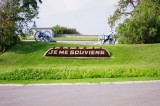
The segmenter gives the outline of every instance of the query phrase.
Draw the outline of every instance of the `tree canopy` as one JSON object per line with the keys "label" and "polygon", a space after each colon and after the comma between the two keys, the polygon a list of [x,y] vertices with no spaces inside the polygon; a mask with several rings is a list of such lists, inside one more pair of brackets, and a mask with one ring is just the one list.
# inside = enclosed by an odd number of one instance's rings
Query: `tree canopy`
{"label": "tree canopy", "polygon": [[0,36],[0,51],[5,51],[6,47],[12,45],[12,44],[17,42],[18,40],[18,36],[19,34],[23,35],[25,27],[27,27],[27,22],[31,22],[32,19],[37,16],[38,12],[38,2],[42,3],[42,1],[40,0],[1,0],[0,3]]}
{"label": "tree canopy", "polygon": [[58,34],[81,34],[74,28],[69,28],[58,25],[54,26],[53,28],[56,32]]}
{"label": "tree canopy", "polygon": [[121,17],[125,16],[126,18],[123,23],[120,23],[116,29],[117,34],[119,38],[119,42],[124,43],[160,43],[160,0],[119,0],[116,11],[115,11],[113,15],[109,17],[108,22],[111,28],[112,27],[113,27],[117,21],[121,19]]}

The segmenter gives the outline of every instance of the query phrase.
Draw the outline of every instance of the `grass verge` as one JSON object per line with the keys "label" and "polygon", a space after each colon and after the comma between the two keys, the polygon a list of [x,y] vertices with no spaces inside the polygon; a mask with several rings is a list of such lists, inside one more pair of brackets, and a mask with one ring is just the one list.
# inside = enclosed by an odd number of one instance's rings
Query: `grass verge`
{"label": "grass verge", "polygon": [[1,73],[0,76],[0,80],[41,80],[46,79],[53,80],[70,79],[80,79],[97,78],[116,78],[139,77],[160,77],[160,69],[158,68],[150,68],[152,69],[146,68],[141,69],[139,68],[123,68],[119,67],[121,68],[110,69],[98,70],[87,70],[79,69],[75,70],[69,69],[42,69],[33,69],[29,68],[23,69],[16,69],[12,71],[8,72]]}
{"label": "grass verge", "polygon": [[47,79],[43,80],[0,80],[0,84],[52,84],[67,83],[73,83],[71,84],[80,83],[95,83],[99,84],[97,83],[110,82],[119,82],[134,81],[147,81],[156,80],[160,80],[160,77],[134,77],[130,78],[126,77],[128,78],[99,78],[83,79],[73,79],[57,80],[45,80]]}

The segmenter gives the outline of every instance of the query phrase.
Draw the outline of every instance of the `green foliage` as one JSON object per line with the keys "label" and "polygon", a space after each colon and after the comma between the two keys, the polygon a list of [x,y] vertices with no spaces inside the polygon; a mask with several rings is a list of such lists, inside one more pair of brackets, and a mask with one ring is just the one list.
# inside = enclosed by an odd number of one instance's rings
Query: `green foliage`
{"label": "green foliage", "polygon": [[15,27],[16,23],[15,22],[15,18],[12,17],[16,17],[17,13],[16,15],[14,8],[13,10],[12,5],[14,5],[14,3],[7,0],[8,1],[1,1],[0,8],[0,24],[1,22],[0,27],[0,43],[1,47],[0,51],[2,51],[6,49],[4,48],[8,45],[10,45],[16,41],[13,41],[14,38],[12,37],[16,37],[15,31]]}
{"label": "green foliage", "polygon": [[114,69],[100,70],[85,70],[79,69],[75,70],[67,69],[61,69],[63,70],[57,69],[58,70],[54,69],[36,69],[32,68],[16,69],[10,72],[1,73],[0,76],[0,80],[37,80],[48,79],[52,80],[69,79],[80,79],[97,78],[119,78],[136,77],[160,77],[160,70],[159,68],[149,69],[139,69],[119,67],[119,68]]}
{"label": "green foliage", "polygon": [[[27,26],[27,22],[30,22],[38,13],[38,11],[37,0],[1,0],[0,5],[0,38],[0,46],[1,44],[0,52],[1,52],[5,51],[8,46],[10,46],[18,41],[19,41],[18,35],[24,35],[24,28],[25,30]],[[38,1],[41,2],[41,0]]]}
{"label": "green foliage", "polygon": [[[135,7],[130,13],[132,14],[132,17],[130,18],[125,19],[125,21],[118,26],[117,29],[117,34],[119,37],[119,42],[122,43],[137,43],[159,43],[160,41],[160,11],[160,5],[159,1],[151,0],[140,0],[138,4]],[[114,19],[115,16],[119,17],[118,15],[114,15],[118,12],[114,12],[116,13],[110,18],[110,23],[112,20],[113,24],[117,19],[118,18]],[[121,11],[119,14],[123,15],[122,14]],[[127,8],[126,6],[125,8]]]}
{"label": "green foliage", "polygon": [[[160,58],[159,53],[160,51],[159,46],[160,44],[144,45],[146,44],[136,45],[118,45],[110,46],[104,45],[103,48],[107,49],[113,55],[109,58],[75,58],[53,57],[44,57],[44,53],[50,48],[55,47],[62,47],[60,46],[68,47],[72,47],[76,48],[77,46],[81,47],[85,47],[87,45],[81,45],[54,43],[32,42],[21,42],[14,46],[8,51],[0,55],[0,80],[28,80],[55,79],[53,80],[60,79],[75,79],[98,78],[119,78],[142,77],[160,77]],[[94,45],[89,45],[86,47],[92,48]],[[96,47],[102,47],[98,45],[97,45]]]}
{"label": "green foliage", "polygon": [[[118,5],[115,6],[117,7],[116,10],[115,9],[114,14],[109,17],[108,20],[108,24],[110,25],[111,29],[114,27],[116,22],[124,16],[126,17],[127,16],[132,17],[133,16],[132,12],[135,8],[136,9],[139,4],[140,4],[141,0],[119,0]],[[130,9],[128,10],[132,10],[130,11],[128,11],[127,7],[128,8]],[[130,8],[131,6],[133,8]]]}
{"label": "green foliage", "polygon": [[57,34],[81,34],[74,28],[70,28],[64,27],[57,25],[52,28],[56,31]]}

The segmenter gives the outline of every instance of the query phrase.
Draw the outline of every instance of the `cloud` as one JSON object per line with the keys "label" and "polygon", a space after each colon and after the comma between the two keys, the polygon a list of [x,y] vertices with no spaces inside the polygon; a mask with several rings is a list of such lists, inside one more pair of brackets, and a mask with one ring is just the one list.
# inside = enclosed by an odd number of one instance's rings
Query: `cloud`
{"label": "cloud", "polygon": [[46,10],[51,12],[62,13],[66,13],[75,12],[80,10],[84,8],[84,6],[91,0],[45,0],[41,6],[40,5],[41,11],[46,11]]}
{"label": "cloud", "polygon": [[115,0],[45,0],[42,2],[44,3],[40,5],[40,12],[39,17],[40,17],[37,21],[36,19],[37,25],[37,26],[42,27],[49,27],[53,26],[57,24],[68,27],[75,28],[79,31],[84,34],[95,34],[107,32],[107,29],[109,32],[109,29],[107,25],[107,17],[112,14],[115,9],[115,7],[114,5],[119,1]]}

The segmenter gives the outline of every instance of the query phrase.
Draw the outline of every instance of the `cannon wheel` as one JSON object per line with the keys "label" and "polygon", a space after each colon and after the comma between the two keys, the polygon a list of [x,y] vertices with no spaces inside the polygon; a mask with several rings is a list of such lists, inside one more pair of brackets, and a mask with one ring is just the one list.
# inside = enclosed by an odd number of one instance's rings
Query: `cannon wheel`
{"label": "cannon wheel", "polygon": [[45,34],[52,38],[52,36],[50,32],[48,31],[44,31]]}
{"label": "cannon wheel", "polygon": [[112,41],[109,42],[109,44],[113,44],[113,46],[116,42],[116,35],[113,35],[113,37]]}
{"label": "cannon wheel", "polygon": [[43,37],[39,34],[42,34],[38,31],[37,31],[34,36],[35,41],[37,42],[41,42],[43,39]]}
{"label": "cannon wheel", "polygon": [[112,35],[112,37],[111,38],[107,37],[110,35],[104,35],[103,38],[99,36],[100,45],[101,44],[105,44],[114,45],[116,42],[116,35]]}
{"label": "cannon wheel", "polygon": [[[46,36],[45,36],[44,40],[45,42],[48,41],[50,42],[52,40],[52,36],[50,32],[48,31],[44,31],[44,34],[47,35],[48,35],[48,36]],[[50,37],[50,38],[47,37],[49,36]]]}

